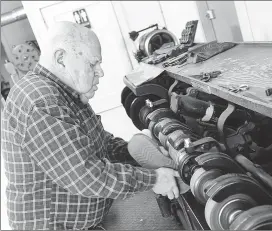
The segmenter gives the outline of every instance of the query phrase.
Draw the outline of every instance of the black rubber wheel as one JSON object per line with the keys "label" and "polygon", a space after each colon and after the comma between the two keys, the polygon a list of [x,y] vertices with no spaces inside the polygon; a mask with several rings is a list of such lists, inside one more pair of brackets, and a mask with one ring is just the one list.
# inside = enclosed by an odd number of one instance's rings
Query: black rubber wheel
{"label": "black rubber wheel", "polygon": [[143,123],[141,122],[140,117],[140,112],[143,106],[144,108],[145,104],[145,100],[149,98],[145,96],[139,96],[141,97],[137,97],[133,102],[130,107],[130,117],[133,123],[139,130],[143,130],[145,127]]}
{"label": "black rubber wheel", "polygon": [[121,98],[121,102],[124,107],[124,104],[127,97],[132,91],[126,86],[127,87],[124,87],[123,91],[122,89]]}
{"label": "black rubber wheel", "polygon": [[137,98],[135,94],[132,92],[126,97],[124,104],[124,107],[128,116],[130,117],[130,108],[133,101]]}
{"label": "black rubber wheel", "polygon": [[130,117],[133,123],[139,130],[142,130],[148,127],[143,123],[140,117],[140,113],[142,108],[145,107],[146,103],[147,98],[148,99],[153,102],[159,99],[157,96],[153,95],[146,95],[144,96],[140,96],[135,99],[132,103],[130,107]]}

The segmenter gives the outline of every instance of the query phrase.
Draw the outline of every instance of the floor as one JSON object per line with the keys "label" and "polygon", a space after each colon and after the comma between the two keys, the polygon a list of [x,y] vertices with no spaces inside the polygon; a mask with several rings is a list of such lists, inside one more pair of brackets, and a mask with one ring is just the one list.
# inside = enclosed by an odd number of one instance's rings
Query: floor
{"label": "floor", "polygon": [[[125,200],[116,200],[105,220],[105,228],[109,230],[178,230],[182,228],[171,218],[163,218],[160,213],[160,211],[152,191],[148,192],[140,193],[129,199]],[[122,138],[128,140],[136,133],[140,131],[136,128],[135,128],[131,121],[126,114],[122,106],[108,111],[101,114],[103,124],[105,129],[117,136]],[[10,230],[10,229],[6,212],[6,198],[5,196],[6,178],[4,174],[4,169],[2,161],[1,162],[1,230]]]}

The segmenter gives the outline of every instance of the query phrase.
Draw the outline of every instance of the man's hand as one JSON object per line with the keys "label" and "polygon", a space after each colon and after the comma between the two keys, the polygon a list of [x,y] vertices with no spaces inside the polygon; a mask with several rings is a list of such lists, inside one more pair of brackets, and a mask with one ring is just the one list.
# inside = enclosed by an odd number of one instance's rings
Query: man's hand
{"label": "man's hand", "polygon": [[173,169],[165,168],[164,169],[163,167],[156,170],[157,174],[157,181],[153,188],[153,190],[156,194],[160,194],[164,196],[166,196],[167,195],[170,200],[179,197],[179,190],[176,183],[175,177],[179,177],[179,173]]}

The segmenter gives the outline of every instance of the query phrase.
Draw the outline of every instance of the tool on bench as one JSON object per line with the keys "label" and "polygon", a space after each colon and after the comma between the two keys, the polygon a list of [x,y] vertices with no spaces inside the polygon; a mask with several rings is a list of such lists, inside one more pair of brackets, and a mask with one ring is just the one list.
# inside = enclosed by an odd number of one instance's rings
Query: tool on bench
{"label": "tool on bench", "polygon": [[271,96],[272,94],[272,88],[267,88],[269,89],[265,89],[267,90],[265,91],[267,96]]}
{"label": "tool on bench", "polygon": [[163,67],[173,66],[185,63],[187,61],[187,57],[188,57],[187,53],[182,53],[184,54],[179,55],[176,57],[170,59],[163,63]]}
{"label": "tool on bench", "polygon": [[215,71],[211,72],[207,72],[205,73],[203,72],[198,75],[190,75],[190,77],[194,77],[198,78],[202,81],[207,82],[211,81],[212,78],[216,78],[223,72],[219,71]]}
{"label": "tool on bench", "polygon": [[249,88],[249,86],[245,84],[237,85],[223,84],[219,84],[218,86],[226,89],[232,92],[236,93],[248,90]]}

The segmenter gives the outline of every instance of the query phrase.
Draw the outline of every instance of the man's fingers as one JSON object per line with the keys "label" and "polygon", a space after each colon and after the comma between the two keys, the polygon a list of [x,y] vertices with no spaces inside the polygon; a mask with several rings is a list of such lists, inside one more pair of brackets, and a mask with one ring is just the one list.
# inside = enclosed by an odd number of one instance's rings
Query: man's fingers
{"label": "man's fingers", "polygon": [[174,199],[174,193],[171,191],[167,193],[167,195],[170,200]]}
{"label": "man's fingers", "polygon": [[178,187],[174,187],[173,190],[174,197],[177,198],[179,197],[179,191]]}

